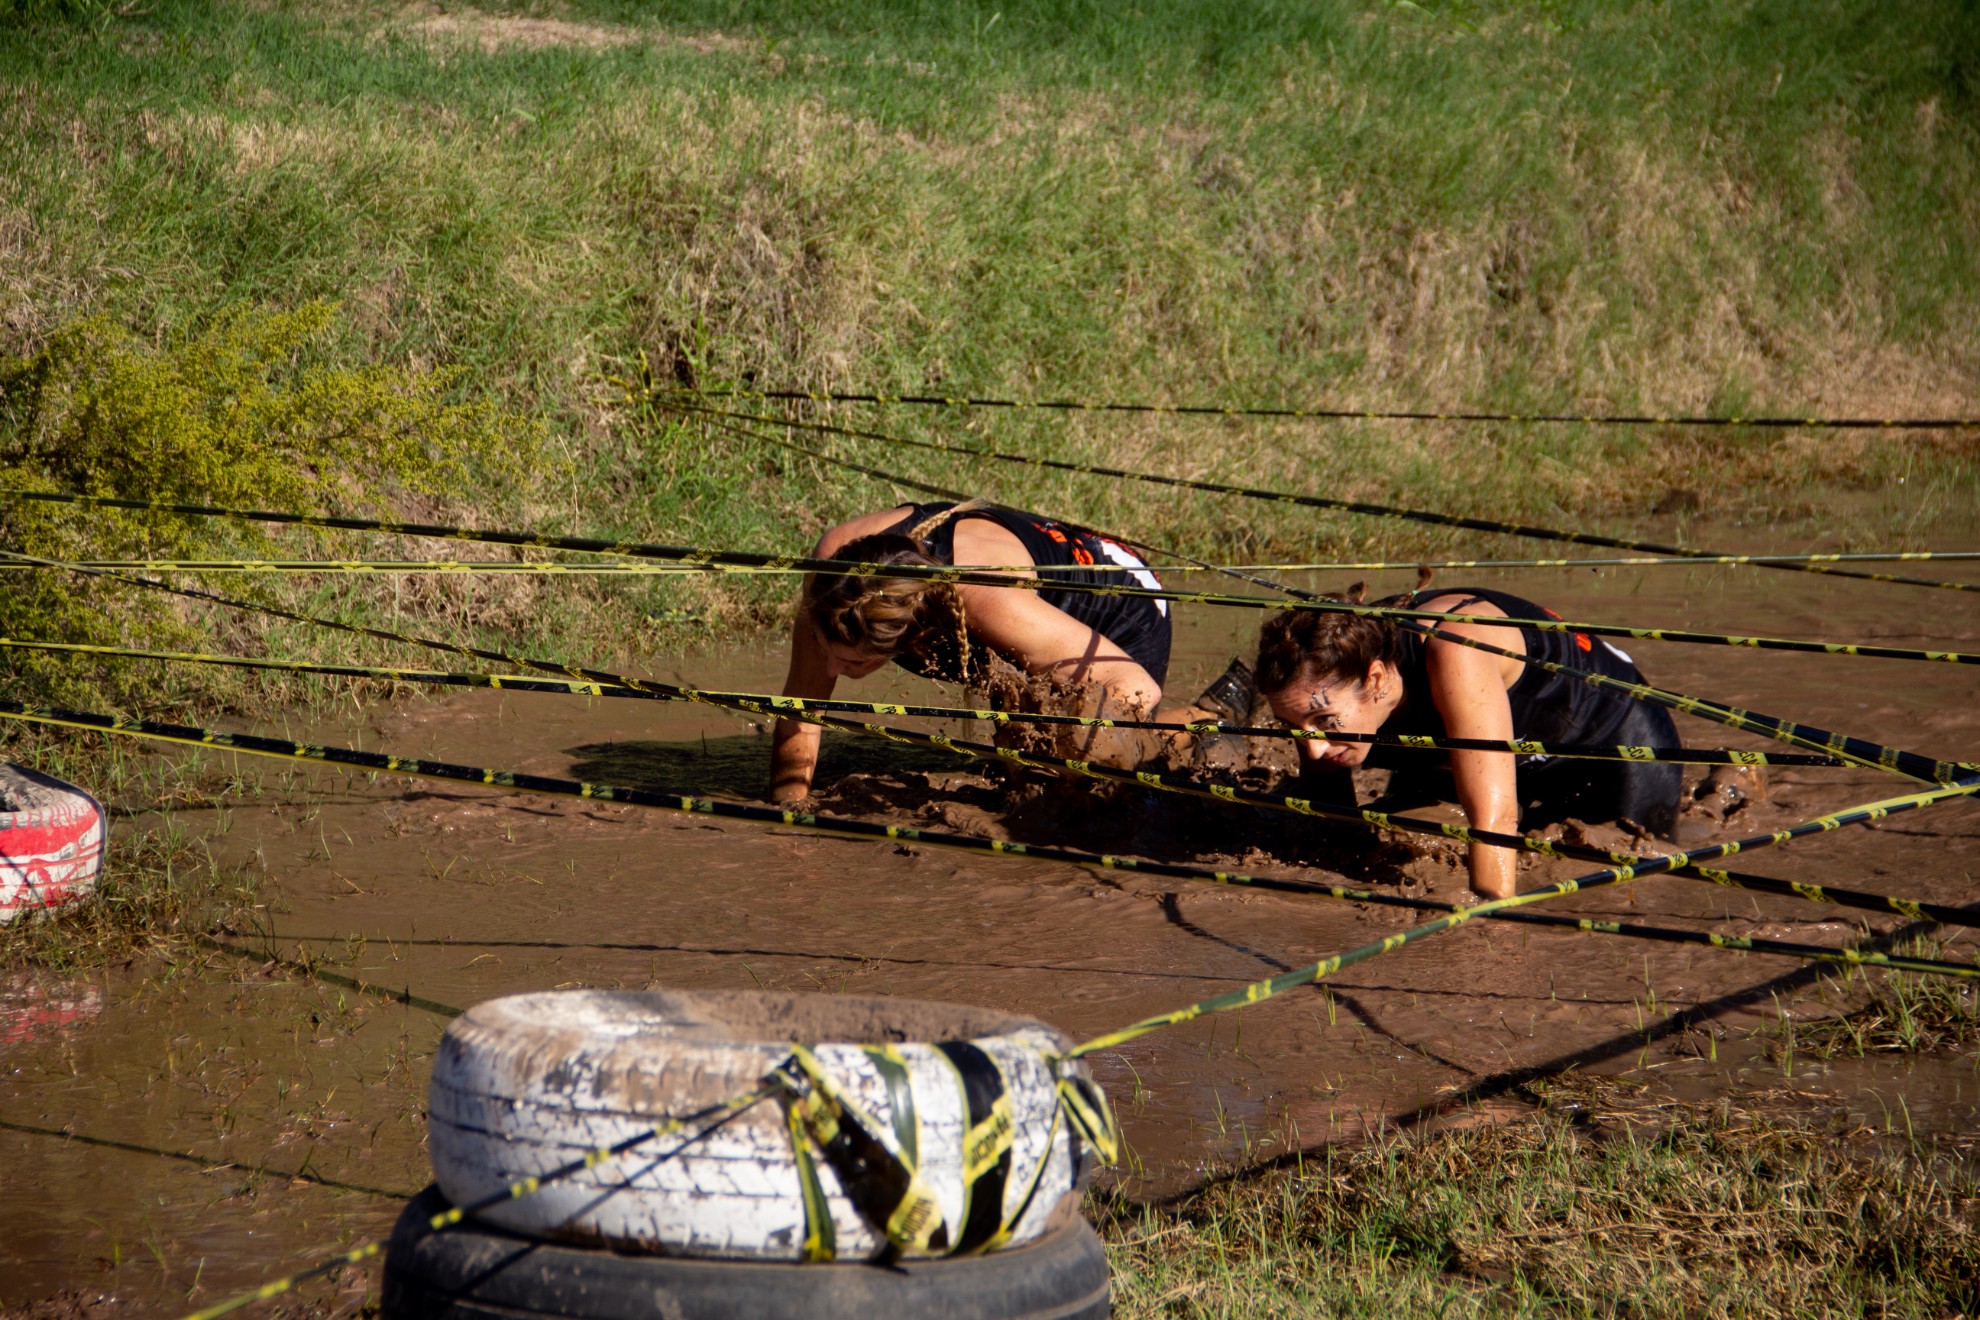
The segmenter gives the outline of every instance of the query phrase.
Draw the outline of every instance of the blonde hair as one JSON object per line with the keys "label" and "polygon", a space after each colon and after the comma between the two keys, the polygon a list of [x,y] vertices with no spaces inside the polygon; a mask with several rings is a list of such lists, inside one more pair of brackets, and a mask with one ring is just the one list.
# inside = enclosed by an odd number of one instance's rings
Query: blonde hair
{"label": "blonde hair", "polygon": [[953,640],[957,681],[969,680],[970,648],[964,602],[956,584],[924,577],[886,573],[892,567],[947,567],[926,539],[949,520],[984,505],[984,500],[969,500],[932,514],[904,532],[880,532],[857,538],[840,548],[832,558],[872,565],[877,571],[859,574],[813,575],[799,606],[828,642],[890,659],[906,652],[939,670],[945,667],[944,640]]}

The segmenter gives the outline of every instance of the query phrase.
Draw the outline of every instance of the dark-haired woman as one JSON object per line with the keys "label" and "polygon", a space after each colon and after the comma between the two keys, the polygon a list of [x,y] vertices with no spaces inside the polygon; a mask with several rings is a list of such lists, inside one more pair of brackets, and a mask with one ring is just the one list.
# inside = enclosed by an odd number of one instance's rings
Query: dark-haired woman
{"label": "dark-haired woman", "polygon": [[[816,574],[807,578],[793,630],[785,696],[829,698],[839,678],[861,678],[892,662],[925,676],[967,683],[980,671],[982,647],[997,652],[1020,668],[1066,686],[1099,688],[1098,713],[1143,718],[1160,703],[1169,661],[1171,626],[1168,601],[1071,591],[950,583],[883,572],[858,576]],[[875,564],[1007,568],[1053,581],[1161,588],[1147,564],[1125,546],[1090,530],[1039,515],[969,502],[900,506],[850,520],[823,534],[813,555]],[[821,736],[818,726],[780,720],[773,739],[771,797],[780,803],[800,800],[809,794]],[[1221,708],[1203,707],[1156,715],[1160,718],[1229,718]],[[1138,759],[1118,750],[1108,759]]]}
{"label": "dark-haired woman", "polygon": [[[1679,737],[1667,709],[1525,662],[1530,657],[1639,684],[1644,679],[1626,654],[1599,638],[1512,624],[1434,623],[1437,632],[1484,643],[1512,655],[1496,654],[1399,626],[1395,620],[1297,609],[1274,617],[1263,628],[1257,670],[1259,692],[1288,726],[1322,732],[1372,733],[1570,744],[1677,746]],[[1446,769],[1424,760],[1435,753],[1303,739],[1298,743],[1311,781],[1363,765],[1393,768],[1390,798],[1454,797],[1475,829],[1518,834],[1524,816],[1624,822],[1643,832],[1668,838],[1675,826],[1681,775],[1672,763],[1515,757],[1494,751],[1451,751]],[[1413,593],[1384,603],[1400,608],[1512,619],[1559,619],[1550,610],[1517,596],[1484,588]],[[1469,855],[1472,888],[1490,899],[1514,894],[1517,853],[1510,848],[1472,844]]]}

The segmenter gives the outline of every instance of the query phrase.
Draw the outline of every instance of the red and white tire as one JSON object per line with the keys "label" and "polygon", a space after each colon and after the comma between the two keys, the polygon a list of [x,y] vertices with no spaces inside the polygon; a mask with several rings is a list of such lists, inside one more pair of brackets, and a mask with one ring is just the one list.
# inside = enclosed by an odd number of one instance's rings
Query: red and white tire
{"label": "red and white tire", "polygon": [[[1046,1060],[1069,1046],[1064,1036],[1039,1022],[987,1010],[903,1000],[746,992],[574,992],[519,995],[479,1004],[449,1026],[436,1057],[429,1092],[429,1149],[437,1183],[450,1201],[462,1206],[648,1130],[657,1122],[746,1093],[789,1057],[792,1043],[808,1043],[836,1086],[876,1121],[885,1141],[896,1142],[889,1085],[860,1043],[893,1043],[912,1093],[921,1178],[950,1225],[963,1218],[962,1141],[966,1110],[956,1069],[928,1040],[968,1040],[994,1060],[1010,1102],[1014,1132],[1001,1212],[1018,1216],[1006,1244],[1030,1241],[1061,1220],[1084,1163],[1068,1123],[1057,1117],[1057,1082]],[[696,1141],[664,1137],[478,1216],[513,1231],[640,1250],[729,1259],[802,1260],[806,1235],[802,1188],[784,1112],[770,1099]],[[828,1161],[816,1161],[841,1259],[871,1256],[883,1242],[849,1201]]]}
{"label": "red and white tire", "polygon": [[0,924],[6,924],[24,912],[61,908],[84,900],[94,891],[105,853],[106,820],[101,806],[86,791],[55,778],[9,764],[0,763]]}

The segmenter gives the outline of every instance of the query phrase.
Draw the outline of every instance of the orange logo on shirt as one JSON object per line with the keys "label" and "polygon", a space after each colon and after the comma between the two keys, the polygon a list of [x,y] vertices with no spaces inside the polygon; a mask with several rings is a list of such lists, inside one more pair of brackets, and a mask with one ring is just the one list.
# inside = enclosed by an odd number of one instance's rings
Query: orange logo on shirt
{"label": "orange logo on shirt", "polygon": [[[1578,649],[1584,652],[1592,651],[1592,641],[1587,634],[1577,631],[1571,634]],[[1547,607],[1541,606],[1541,611],[1548,617],[1557,621],[1562,621],[1562,616]]]}

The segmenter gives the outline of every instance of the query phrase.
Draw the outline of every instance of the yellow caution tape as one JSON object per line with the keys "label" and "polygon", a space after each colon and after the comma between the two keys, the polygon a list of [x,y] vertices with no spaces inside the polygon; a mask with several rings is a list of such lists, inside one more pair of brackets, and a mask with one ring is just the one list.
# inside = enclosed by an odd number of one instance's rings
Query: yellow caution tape
{"label": "yellow caution tape", "polygon": [[[702,698],[725,707],[748,702],[784,715],[809,711],[984,721],[1009,726],[1036,725],[1134,730],[1288,740],[1363,743],[1423,750],[1486,750],[1517,755],[1606,760],[1659,761],[1688,764],[1839,766],[1849,763],[1828,754],[1768,753],[1748,750],[1624,745],[1549,744],[1527,739],[1494,740],[1328,732],[1272,726],[1249,726],[1216,721],[1159,721],[905,703],[785,697],[777,694],[694,689]],[[191,652],[162,651],[91,644],[48,642],[0,637],[0,647],[112,658],[139,659],[416,684],[670,701],[691,699],[680,693],[630,686],[635,680],[585,681],[327,663]],[[411,645],[423,639],[393,634]]]}
{"label": "yellow caution tape", "polygon": [[1471,919],[1584,891],[1627,883],[1644,876],[1688,866],[1740,852],[1784,844],[1800,837],[1868,822],[1980,792],[1980,778],[1967,782],[1845,809],[1762,835],[1644,860],[1640,865],[1609,868],[1535,890],[1459,909],[1437,919],[1310,964],[1088,1040],[1067,1052],[1068,1059],[1115,1047],[1162,1028],[1180,1024],[1205,1015],[1250,1006],[1290,989],[1316,982],[1344,968],[1403,947],[1419,939],[1461,926]]}

